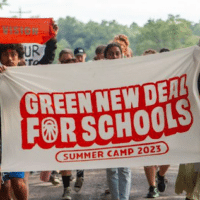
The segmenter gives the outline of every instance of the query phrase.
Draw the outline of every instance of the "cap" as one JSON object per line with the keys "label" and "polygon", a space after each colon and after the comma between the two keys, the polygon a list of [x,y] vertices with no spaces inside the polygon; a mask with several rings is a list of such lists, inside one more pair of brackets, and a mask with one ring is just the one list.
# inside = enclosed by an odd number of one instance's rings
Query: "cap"
{"label": "cap", "polygon": [[85,52],[83,48],[76,48],[74,51],[74,55],[76,56],[77,55],[81,55],[85,54]]}

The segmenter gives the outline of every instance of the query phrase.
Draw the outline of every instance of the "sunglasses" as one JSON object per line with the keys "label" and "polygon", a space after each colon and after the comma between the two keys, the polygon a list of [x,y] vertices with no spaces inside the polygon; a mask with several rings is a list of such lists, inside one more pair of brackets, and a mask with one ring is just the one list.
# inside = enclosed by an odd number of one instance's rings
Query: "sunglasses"
{"label": "sunglasses", "polygon": [[62,59],[61,64],[72,63],[76,63],[76,59],[66,59],[68,60],[63,60]]}

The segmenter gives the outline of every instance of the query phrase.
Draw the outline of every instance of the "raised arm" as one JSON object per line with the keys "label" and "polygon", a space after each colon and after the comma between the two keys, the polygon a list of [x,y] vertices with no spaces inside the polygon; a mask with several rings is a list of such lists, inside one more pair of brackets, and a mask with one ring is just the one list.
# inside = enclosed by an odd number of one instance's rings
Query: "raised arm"
{"label": "raised arm", "polygon": [[45,52],[43,57],[42,58],[38,63],[38,65],[51,64],[53,63],[55,56],[55,51],[57,48],[57,41],[56,37],[58,32],[58,28],[59,29],[57,24],[54,21],[53,24],[53,28],[55,32],[55,37],[49,40],[46,44]]}

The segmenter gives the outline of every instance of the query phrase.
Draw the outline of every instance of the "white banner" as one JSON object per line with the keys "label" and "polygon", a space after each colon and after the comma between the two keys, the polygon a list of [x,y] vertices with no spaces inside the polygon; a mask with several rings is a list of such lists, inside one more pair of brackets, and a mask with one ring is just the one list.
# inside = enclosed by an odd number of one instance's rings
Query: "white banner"
{"label": "white banner", "polygon": [[188,48],[160,54],[136,57],[132,59],[106,60],[87,63],[65,64],[9,68],[0,76],[0,95],[2,118],[3,151],[2,160],[2,171],[31,171],[67,169],[85,169],[100,168],[142,166],[161,164],[174,164],[200,161],[200,110],[199,97],[197,89],[197,78],[199,73],[200,47]]}
{"label": "white banner", "polygon": [[44,55],[44,53],[46,45],[42,45],[35,43],[25,43],[23,44],[25,55],[24,53],[25,62],[26,60],[26,65],[30,66],[31,65],[37,65],[40,60],[41,60]]}

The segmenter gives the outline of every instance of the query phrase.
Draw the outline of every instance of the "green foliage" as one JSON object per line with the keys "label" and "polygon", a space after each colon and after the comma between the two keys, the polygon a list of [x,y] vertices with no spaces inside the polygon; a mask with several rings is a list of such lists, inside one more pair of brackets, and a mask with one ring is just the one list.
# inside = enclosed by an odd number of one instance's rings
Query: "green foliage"
{"label": "green foliage", "polygon": [[57,44],[57,48],[55,54],[54,64],[57,63],[58,63],[59,55],[59,54],[63,49],[67,48],[71,49],[71,46],[68,41],[64,40],[66,39],[61,39]]}
{"label": "green foliage", "polygon": [[138,38],[138,42],[141,44],[138,44],[136,50],[137,50],[137,54],[141,55],[146,49],[151,48],[152,48],[158,51],[163,47],[168,48],[171,50],[191,46],[197,44],[198,39],[192,35],[192,31],[190,28],[192,23],[188,21],[177,16],[169,15],[167,20],[165,21],[159,19],[155,21],[153,20],[149,20],[144,26],[141,30],[141,33]]}
{"label": "green foliage", "polygon": [[[87,54],[87,60],[91,60],[95,55],[95,50],[98,45],[107,44],[112,41],[115,35],[119,34],[123,34],[127,35],[130,43],[130,47],[133,51],[134,55],[141,55],[146,49],[150,48],[154,49],[158,51],[163,47],[168,48],[171,50],[182,48],[190,46],[197,44],[200,33],[200,23],[193,25],[192,26],[192,22],[182,18],[178,15],[168,15],[168,19],[164,21],[160,19],[155,20],[150,18],[143,27],[138,26],[134,21],[130,26],[120,24],[114,20],[112,21],[106,21],[104,20],[100,23],[92,21],[85,23],[81,22],[74,18],[68,16],[65,19],[61,18],[58,21],[59,31],[58,35],[59,47],[59,51],[67,46],[73,49],[79,47],[84,48]],[[62,46],[63,41],[67,41],[67,44]]]}
{"label": "green foliage", "polygon": [[191,26],[191,29],[194,35],[199,36],[200,36],[200,20],[199,23],[197,23]]}
{"label": "green foliage", "polygon": [[73,49],[80,47],[84,48],[87,54],[87,60],[92,60],[95,55],[95,50],[98,45],[107,44],[113,39],[115,35],[120,34],[124,34],[128,36],[131,42],[135,41],[136,35],[139,34],[139,26],[135,23],[133,23],[130,27],[123,25],[118,24],[115,20],[111,21],[102,21],[100,24],[96,22],[90,21],[89,22],[85,24],[71,17],[66,17],[65,19],[61,18],[58,20],[59,32],[57,37],[59,42],[62,38],[68,41],[70,45]]}
{"label": "green foliage", "polygon": [[73,44],[77,39],[82,37],[83,35],[84,37],[84,31],[83,33],[84,27],[84,23],[80,22],[74,18],[68,17],[64,18],[66,19],[60,18],[58,21],[59,30],[58,37],[57,35],[58,40],[64,39],[69,42],[69,44],[73,46]]}

